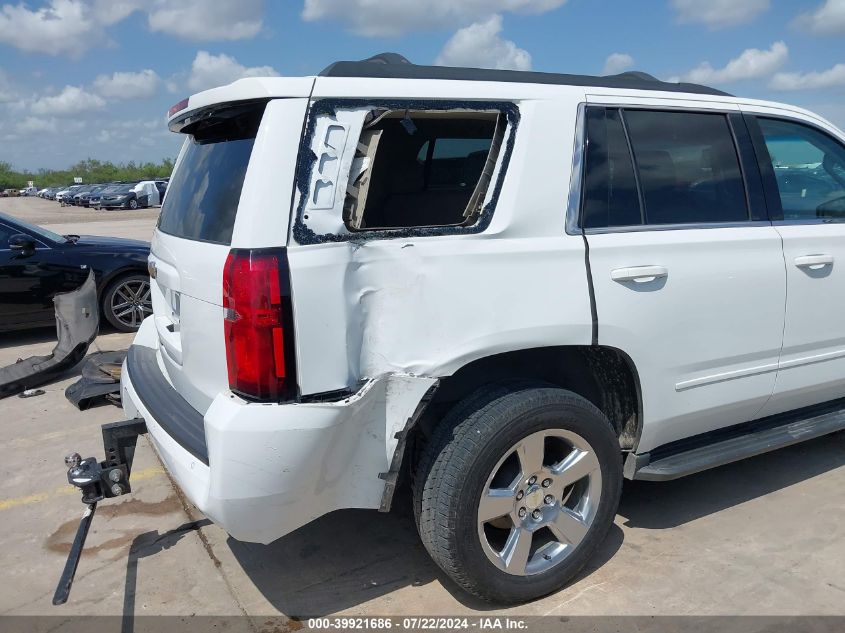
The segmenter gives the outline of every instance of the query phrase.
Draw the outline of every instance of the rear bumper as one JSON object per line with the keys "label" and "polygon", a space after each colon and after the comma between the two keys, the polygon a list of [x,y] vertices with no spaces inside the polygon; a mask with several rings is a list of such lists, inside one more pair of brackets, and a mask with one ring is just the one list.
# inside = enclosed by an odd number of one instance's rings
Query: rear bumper
{"label": "rear bumper", "polygon": [[[248,403],[227,391],[219,393],[201,419],[206,449],[206,460],[183,444],[185,434],[175,430],[187,412],[176,408],[180,395],[169,385],[159,362],[153,319],[145,320],[133,346],[148,348],[135,356],[135,364],[126,363],[122,376],[123,407],[129,417],[144,417],[152,443],[169,473],[191,502],[238,540],[268,543],[329,512],[343,508],[380,508],[386,485],[379,475],[391,471],[397,432],[402,430],[435,379],[396,375],[369,381],[359,392],[340,402],[275,405]],[[169,388],[171,393],[159,382],[159,393],[150,391],[156,372]]]}

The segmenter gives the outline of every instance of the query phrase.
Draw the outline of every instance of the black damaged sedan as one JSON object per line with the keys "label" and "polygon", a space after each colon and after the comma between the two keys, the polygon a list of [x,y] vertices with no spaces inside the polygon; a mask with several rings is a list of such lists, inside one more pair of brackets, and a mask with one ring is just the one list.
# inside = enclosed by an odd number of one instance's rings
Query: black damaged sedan
{"label": "black damaged sedan", "polygon": [[0,213],[0,331],[5,331],[54,325],[55,321],[52,299],[55,294],[75,290],[87,278],[89,267],[95,272],[102,317],[118,330],[128,332],[137,330],[144,318],[152,313],[147,263],[149,242],[109,237],[61,235]]}

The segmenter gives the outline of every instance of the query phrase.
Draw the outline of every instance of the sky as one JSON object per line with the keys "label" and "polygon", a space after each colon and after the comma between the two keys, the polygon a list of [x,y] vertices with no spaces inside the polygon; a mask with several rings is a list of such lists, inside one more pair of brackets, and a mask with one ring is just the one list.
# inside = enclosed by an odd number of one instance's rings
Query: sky
{"label": "sky", "polygon": [[364,58],[383,51],[399,52],[415,63],[518,69],[583,74],[607,74],[636,69],[669,80],[705,83],[737,95],[787,102],[813,110],[845,129],[845,0],[477,0],[60,0],[0,2],[0,159],[21,169],[64,168],[85,158],[125,162],[155,161],[176,155],[181,140],[165,127],[167,107],[193,93],[246,76],[315,74],[335,60]]}

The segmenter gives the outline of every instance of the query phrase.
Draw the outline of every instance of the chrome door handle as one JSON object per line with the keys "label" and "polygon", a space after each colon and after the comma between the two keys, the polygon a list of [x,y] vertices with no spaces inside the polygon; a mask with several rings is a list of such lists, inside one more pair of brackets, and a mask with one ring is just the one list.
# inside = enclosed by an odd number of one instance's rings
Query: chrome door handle
{"label": "chrome door handle", "polygon": [[794,261],[796,266],[803,268],[808,268],[815,269],[834,264],[834,259],[833,255],[821,254],[816,255],[809,255],[796,257]]}
{"label": "chrome door handle", "polygon": [[619,282],[633,281],[641,283],[653,281],[659,278],[664,278],[668,276],[668,269],[662,266],[637,266],[635,267],[618,268],[611,271],[611,280]]}

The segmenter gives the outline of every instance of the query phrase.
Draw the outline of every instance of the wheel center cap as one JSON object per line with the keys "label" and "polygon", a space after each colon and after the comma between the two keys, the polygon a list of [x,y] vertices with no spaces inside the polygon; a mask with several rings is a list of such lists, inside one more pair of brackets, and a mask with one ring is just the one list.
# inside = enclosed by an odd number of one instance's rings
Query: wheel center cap
{"label": "wheel center cap", "polygon": [[543,505],[544,499],[544,493],[540,486],[534,485],[526,493],[524,500],[525,506],[530,509],[533,510]]}

